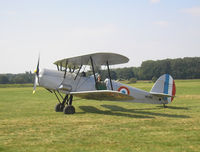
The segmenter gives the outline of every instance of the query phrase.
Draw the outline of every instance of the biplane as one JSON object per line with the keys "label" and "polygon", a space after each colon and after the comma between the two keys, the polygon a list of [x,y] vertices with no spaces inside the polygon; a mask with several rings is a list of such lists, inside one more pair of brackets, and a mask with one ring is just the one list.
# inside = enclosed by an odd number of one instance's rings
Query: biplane
{"label": "biplane", "polygon": [[[110,67],[112,65],[127,63],[129,60],[128,58],[122,55],[113,53],[93,53],[95,54],[90,54],[59,60],[54,63],[57,67],[57,70],[44,69],[40,71],[39,65],[40,59],[39,57],[38,60],[37,67],[35,71],[35,78],[33,92],[34,93],[36,89],[36,85],[43,87],[49,91],[49,92],[54,93],[58,101],[55,107],[55,112],[64,112],[64,114],[75,114],[75,109],[73,105],[72,106],[74,96],[86,99],[101,100],[111,101],[132,102],[146,103],[157,104],[162,104],[164,105],[172,102],[175,96],[176,90],[175,83],[173,79],[169,74],[165,74],[160,77],[155,83],[152,88],[150,92],[135,88],[119,82],[112,80],[111,76]],[[98,67],[105,66],[107,70],[108,74],[108,78],[103,81],[95,70],[97,65]],[[89,67],[90,67],[92,74],[90,75],[86,75],[85,67]]]}

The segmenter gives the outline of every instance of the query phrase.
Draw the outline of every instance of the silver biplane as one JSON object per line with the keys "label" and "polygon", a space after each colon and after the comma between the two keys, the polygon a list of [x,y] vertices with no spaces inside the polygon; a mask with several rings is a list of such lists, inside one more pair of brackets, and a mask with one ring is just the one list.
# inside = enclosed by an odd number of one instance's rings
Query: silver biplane
{"label": "silver biplane", "polygon": [[[169,74],[165,74],[160,77],[155,83],[150,92],[149,92],[129,86],[113,80],[111,78],[110,69],[110,65],[113,65],[126,63],[130,60],[125,56],[113,53],[96,53],[80,56],[59,60],[54,63],[57,67],[57,70],[44,69],[40,72],[39,65],[39,58],[38,61],[37,68],[35,71],[35,79],[33,93],[35,92],[37,84],[42,87],[48,90],[49,92],[54,93],[59,103],[55,107],[55,111],[58,112],[62,111],[66,114],[74,114],[76,109],[72,105],[73,100],[73,96],[77,96],[85,99],[102,100],[111,101],[134,102],[144,103],[159,104],[163,104],[165,107],[165,104],[171,103],[175,96],[176,90],[175,84],[173,78]],[[95,66],[106,66],[108,73],[108,78],[101,82],[99,75],[95,72]],[[91,66],[92,75],[86,76],[83,66]]]}

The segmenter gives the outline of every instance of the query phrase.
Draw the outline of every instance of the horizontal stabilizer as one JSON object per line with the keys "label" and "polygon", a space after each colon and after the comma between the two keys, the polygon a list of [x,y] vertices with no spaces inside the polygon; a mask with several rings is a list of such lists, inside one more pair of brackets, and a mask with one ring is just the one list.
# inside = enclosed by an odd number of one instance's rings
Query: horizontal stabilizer
{"label": "horizontal stabilizer", "polygon": [[86,99],[98,100],[102,100],[117,101],[126,101],[135,99],[131,96],[124,94],[121,93],[117,91],[105,90],[98,90],[96,91],[90,91],[74,92],[70,92],[70,94]]}
{"label": "horizontal stabilizer", "polygon": [[150,92],[151,95],[154,95],[158,97],[175,97],[175,96],[168,94],[162,93]]}

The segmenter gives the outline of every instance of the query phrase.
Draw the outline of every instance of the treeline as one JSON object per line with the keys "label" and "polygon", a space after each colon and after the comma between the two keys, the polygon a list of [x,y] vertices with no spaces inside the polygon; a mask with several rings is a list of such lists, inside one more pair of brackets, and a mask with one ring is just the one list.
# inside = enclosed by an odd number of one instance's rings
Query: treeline
{"label": "treeline", "polygon": [[185,57],[187,58],[169,59],[153,61],[147,61],[143,62],[141,66],[136,73],[136,77],[139,79],[144,80],[149,80],[155,77],[157,78],[163,74],[167,73],[171,75],[175,79],[196,79],[200,78],[200,57]]}
{"label": "treeline", "polygon": [[29,83],[33,83],[34,79],[34,74],[30,72],[24,72],[26,73],[14,74],[0,74],[0,84],[22,84]]}
{"label": "treeline", "polygon": [[[187,57],[185,58],[169,59],[153,61],[154,60],[143,61],[141,67],[134,67],[124,68],[112,69],[111,74],[112,78],[116,80],[117,79],[121,79],[128,80],[132,78],[136,78],[138,80],[154,80],[160,77],[161,75],[166,73],[171,75],[175,79],[199,79],[200,77],[200,57]],[[105,71],[102,72],[103,78],[108,77],[108,73],[107,75]]]}
{"label": "treeline", "polygon": [[[200,79],[200,57],[188,57],[184,58],[172,59],[158,60],[156,61],[150,60],[142,62],[142,63],[141,67],[128,67],[123,68],[111,69],[111,75],[112,79],[117,80],[129,80],[132,78],[134,78],[138,80],[155,80],[158,78],[163,74],[167,73],[171,75],[175,79]],[[18,74],[0,74],[0,84],[16,84],[33,83],[34,79],[34,74],[30,72],[24,72],[26,73]],[[108,74],[107,70],[97,70],[99,71],[97,72],[101,74],[102,79],[108,78]]]}

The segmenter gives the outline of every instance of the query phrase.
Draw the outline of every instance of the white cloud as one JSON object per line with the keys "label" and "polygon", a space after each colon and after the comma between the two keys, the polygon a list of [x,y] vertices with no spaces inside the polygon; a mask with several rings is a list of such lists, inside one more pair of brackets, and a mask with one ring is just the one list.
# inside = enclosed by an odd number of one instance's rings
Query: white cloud
{"label": "white cloud", "polygon": [[157,21],[153,23],[157,25],[158,25],[162,27],[168,27],[169,23],[168,21]]}
{"label": "white cloud", "polygon": [[150,0],[151,3],[159,3],[161,1],[159,0]]}
{"label": "white cloud", "polygon": [[195,16],[200,16],[200,6],[196,7],[188,8],[182,10],[182,12]]}

